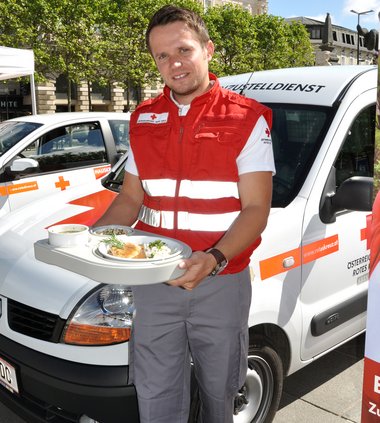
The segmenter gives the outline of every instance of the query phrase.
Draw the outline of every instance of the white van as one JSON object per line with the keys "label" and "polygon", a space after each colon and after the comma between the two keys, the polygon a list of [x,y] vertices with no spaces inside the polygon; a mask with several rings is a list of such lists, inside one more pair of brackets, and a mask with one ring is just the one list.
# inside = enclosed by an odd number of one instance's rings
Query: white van
{"label": "white van", "polygon": [[[361,333],[365,330],[369,253],[366,237],[367,220],[372,206],[372,181],[374,158],[375,107],[377,84],[377,66],[334,66],[275,70],[222,78],[221,83],[230,89],[256,99],[270,106],[274,111],[273,139],[277,172],[274,178],[273,207],[261,245],[252,255],[253,295],[250,319],[250,337],[249,368],[245,385],[236,399],[234,421],[238,423],[269,422],[273,420],[281,396],[283,378]],[[105,179],[102,186],[99,181],[49,197],[20,209],[0,220],[0,382],[0,399],[28,422],[134,423],[139,421],[134,387],[128,383],[128,329],[111,344],[106,334],[117,328],[129,329],[133,315],[133,298],[127,285],[105,285],[70,271],[36,260],[33,247],[36,241],[47,237],[46,228],[52,224],[73,222],[91,225],[121,188],[123,161]],[[77,325],[91,332],[91,343],[79,337],[74,343],[65,336]],[[198,403],[195,385],[190,422],[197,422]]]}

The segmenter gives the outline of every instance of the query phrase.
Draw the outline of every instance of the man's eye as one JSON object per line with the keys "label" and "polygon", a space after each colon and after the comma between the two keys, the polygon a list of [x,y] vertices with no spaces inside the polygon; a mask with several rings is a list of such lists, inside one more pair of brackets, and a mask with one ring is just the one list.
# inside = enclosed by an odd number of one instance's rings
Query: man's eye
{"label": "man's eye", "polygon": [[159,55],[157,58],[157,61],[162,62],[166,60],[167,59],[167,55],[161,54],[163,55]]}
{"label": "man's eye", "polygon": [[190,52],[190,49],[188,48],[181,48],[180,50],[181,54],[186,54]]}

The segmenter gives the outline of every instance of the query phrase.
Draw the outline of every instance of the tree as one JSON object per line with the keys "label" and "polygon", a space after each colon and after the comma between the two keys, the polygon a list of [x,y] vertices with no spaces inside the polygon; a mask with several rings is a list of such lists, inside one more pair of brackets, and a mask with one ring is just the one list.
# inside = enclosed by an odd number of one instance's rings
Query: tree
{"label": "tree", "polygon": [[257,41],[255,35],[254,21],[252,15],[246,10],[239,6],[231,4],[226,4],[221,6],[210,7],[207,11],[204,18],[208,27],[210,36],[215,45],[215,52],[213,60],[210,65],[210,70],[220,76],[247,72],[252,71],[258,58],[257,49]]}
{"label": "tree", "polygon": [[271,15],[257,15],[253,17],[255,26],[259,58],[256,69],[272,69],[290,67],[313,65],[314,61],[313,51],[306,27],[301,23],[296,21],[291,23],[286,22],[283,18]]}

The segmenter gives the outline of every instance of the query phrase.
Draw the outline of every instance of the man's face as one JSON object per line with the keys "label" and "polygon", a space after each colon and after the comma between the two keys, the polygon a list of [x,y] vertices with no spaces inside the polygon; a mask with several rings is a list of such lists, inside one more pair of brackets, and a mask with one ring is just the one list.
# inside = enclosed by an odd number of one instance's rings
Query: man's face
{"label": "man's face", "polygon": [[205,92],[208,88],[209,83],[208,70],[208,64],[212,57],[214,50],[214,44],[210,41],[204,46],[202,46],[195,32],[187,27],[183,22],[176,22],[165,25],[154,27],[149,35],[150,48],[158,69],[165,83],[172,91],[176,100],[181,104],[188,104],[196,97]]}

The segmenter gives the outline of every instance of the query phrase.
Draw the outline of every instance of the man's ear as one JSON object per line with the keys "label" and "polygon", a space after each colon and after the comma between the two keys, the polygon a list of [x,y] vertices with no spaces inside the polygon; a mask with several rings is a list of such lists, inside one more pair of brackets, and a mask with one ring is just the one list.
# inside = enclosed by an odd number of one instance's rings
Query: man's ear
{"label": "man's ear", "polygon": [[212,58],[214,53],[215,49],[214,43],[210,40],[207,42],[206,49],[207,53],[207,57],[208,61],[211,61]]}

